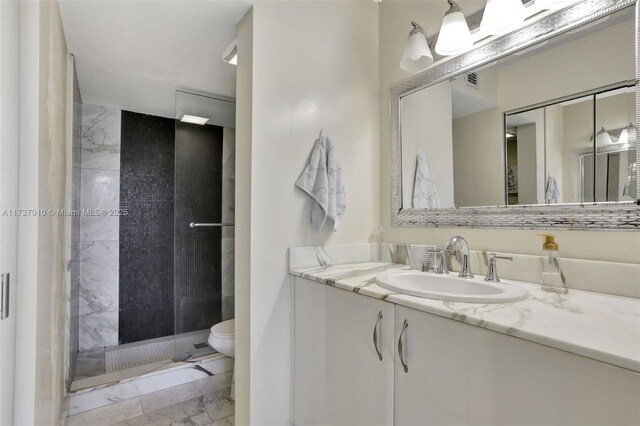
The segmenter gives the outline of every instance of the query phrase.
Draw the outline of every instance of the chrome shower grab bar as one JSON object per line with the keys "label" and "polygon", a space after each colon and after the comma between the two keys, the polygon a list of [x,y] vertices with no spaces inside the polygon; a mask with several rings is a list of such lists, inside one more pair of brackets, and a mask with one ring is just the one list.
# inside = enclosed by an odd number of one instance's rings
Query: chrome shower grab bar
{"label": "chrome shower grab bar", "polygon": [[227,223],[199,223],[191,222],[189,226],[192,228],[199,227],[223,227],[228,226],[232,227],[236,225],[235,224]]}

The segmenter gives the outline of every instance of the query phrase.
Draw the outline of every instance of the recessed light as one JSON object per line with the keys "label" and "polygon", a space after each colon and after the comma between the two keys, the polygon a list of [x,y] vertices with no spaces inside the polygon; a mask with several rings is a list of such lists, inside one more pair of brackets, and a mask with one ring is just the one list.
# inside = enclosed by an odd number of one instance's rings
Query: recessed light
{"label": "recessed light", "polygon": [[184,114],[180,120],[182,122],[196,124],[201,125],[205,125],[209,120],[209,118],[202,117],[186,114]]}

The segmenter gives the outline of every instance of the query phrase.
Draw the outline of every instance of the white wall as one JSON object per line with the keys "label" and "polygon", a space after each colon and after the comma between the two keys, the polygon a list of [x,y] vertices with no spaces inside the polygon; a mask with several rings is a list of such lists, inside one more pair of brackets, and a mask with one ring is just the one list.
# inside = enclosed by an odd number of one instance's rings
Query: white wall
{"label": "white wall", "polygon": [[635,33],[633,19],[616,25],[596,33],[590,34],[565,44],[545,51],[499,69],[499,95],[501,107],[506,111],[555,99],[627,80],[635,80]]}
{"label": "white wall", "polygon": [[[518,137],[518,171],[519,193],[519,204],[545,204],[545,198],[545,109],[539,109],[518,114],[520,116],[532,122],[532,127],[525,126],[523,137],[521,141],[521,131],[523,127],[517,127]],[[524,146],[521,151],[522,144],[529,146]]]}
{"label": "white wall", "polygon": [[518,178],[518,200],[519,204],[537,204],[539,200],[537,192],[538,184],[538,177],[536,164],[538,148],[536,141],[538,135],[536,123],[533,123],[517,127],[517,144],[518,168],[517,172]]}
{"label": "white wall", "polygon": [[[380,7],[380,100],[381,122],[380,130],[381,140],[381,217],[385,241],[396,242],[431,243],[442,245],[453,235],[459,234],[465,237],[473,249],[530,254],[538,254],[541,248],[540,231],[530,230],[474,229],[466,228],[435,228],[391,227],[389,156],[389,86],[413,75],[399,69],[400,55],[410,27],[409,20],[414,19],[429,19],[434,16],[441,17],[446,7],[445,2],[384,1]],[[636,232],[552,231],[559,241],[561,256],[609,261],[640,263],[640,234]],[[633,41],[633,29],[628,35]],[[591,60],[593,55],[588,55],[584,60]],[[565,77],[558,81],[568,81]]]}
{"label": "white wall", "polygon": [[417,153],[420,148],[426,157],[435,180],[441,207],[454,207],[453,153],[452,144],[452,101],[450,85],[446,82],[406,96],[402,100],[403,119],[401,132],[403,173],[402,178],[402,199],[404,208],[413,208],[413,195],[415,179]]}
{"label": "white wall", "polygon": [[[502,149],[502,145],[496,142],[502,140],[503,136],[502,114],[498,108],[493,108],[469,115],[453,120],[453,167],[455,183],[455,205],[459,207],[472,206],[497,205],[504,204],[504,163]],[[383,190],[391,184],[382,180]],[[388,138],[381,134],[382,140],[388,144]],[[483,128],[479,133],[477,128]],[[482,169],[482,173],[477,172]]]}
{"label": "white wall", "polygon": [[[563,133],[564,129],[563,112],[563,107],[559,105],[553,105],[544,108],[545,119],[545,136],[544,140],[545,154],[544,164],[545,168],[545,179],[552,175],[557,180],[559,188],[561,192],[560,197],[560,202],[572,202],[572,196],[571,192],[564,192],[563,189],[564,178],[563,173],[563,150],[564,140]],[[545,180],[543,189],[546,194],[546,180]]]}
{"label": "white wall", "polygon": [[[17,277],[17,350],[16,371],[20,372],[16,385],[16,408],[14,422],[20,425],[51,425],[60,423],[63,410],[64,396],[65,273],[64,242],[64,217],[47,216],[19,218],[18,268]],[[21,2],[20,18],[21,44],[20,120],[19,207],[27,209],[64,208],[67,146],[66,119],[66,81],[67,51],[57,5],[54,1]]]}
{"label": "white wall", "polygon": [[[250,392],[250,424],[255,425],[279,425],[288,423],[290,418],[290,377],[291,290],[288,272],[287,251],[290,246],[349,243],[366,241],[379,223],[379,164],[378,5],[373,2],[257,2],[253,8],[253,76],[248,76],[247,65],[239,64],[238,93],[238,131],[237,176],[250,169],[250,186],[237,185],[237,214],[244,208],[250,217],[237,217],[236,231],[250,226],[250,241],[245,234],[237,234],[236,260],[250,271],[237,271],[237,313],[239,334],[250,317],[250,376],[247,380],[246,359],[238,359],[238,393],[244,397]],[[334,141],[342,165],[347,195],[347,211],[340,230],[334,233],[326,227],[320,232],[313,231],[310,224],[311,199],[293,185],[304,167],[320,129]],[[248,21],[240,24],[239,58],[247,51]],[[239,424],[248,424],[246,413],[238,413]],[[239,351],[246,346],[246,336],[239,335]],[[254,91],[250,100],[245,96],[249,83]],[[245,402],[238,401],[238,411],[246,410]],[[251,139],[245,135],[250,122]],[[247,283],[250,293],[247,301]]]}

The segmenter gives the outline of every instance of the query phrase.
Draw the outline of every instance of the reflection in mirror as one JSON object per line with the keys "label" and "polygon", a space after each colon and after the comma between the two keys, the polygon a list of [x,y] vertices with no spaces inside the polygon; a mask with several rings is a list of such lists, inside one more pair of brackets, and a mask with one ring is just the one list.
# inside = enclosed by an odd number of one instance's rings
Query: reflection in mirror
{"label": "reflection in mirror", "polygon": [[467,73],[400,97],[400,136],[402,151],[402,209],[408,209],[584,202],[627,201],[637,200],[635,149],[635,31],[634,8],[630,7],[596,21],[560,35]]}
{"label": "reflection in mirror", "polygon": [[[506,147],[507,193],[508,204],[540,204],[582,202],[633,201],[637,188],[631,188],[636,176],[629,176],[629,170],[635,170],[635,127],[632,123],[636,114],[634,85],[597,91],[590,95],[566,100],[523,112],[505,114],[506,129],[505,142]],[[598,153],[594,164],[593,153],[596,147]],[[594,127],[598,130],[594,141]]]}

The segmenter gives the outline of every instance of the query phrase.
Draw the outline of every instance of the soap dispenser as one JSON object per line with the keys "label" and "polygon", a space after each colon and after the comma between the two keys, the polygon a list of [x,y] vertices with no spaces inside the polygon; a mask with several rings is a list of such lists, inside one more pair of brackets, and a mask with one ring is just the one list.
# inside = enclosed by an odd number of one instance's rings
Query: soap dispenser
{"label": "soap dispenser", "polygon": [[544,234],[545,240],[542,248],[541,259],[542,264],[541,279],[542,290],[547,291],[565,294],[568,290],[564,283],[564,279],[560,270],[559,257],[559,248],[557,243],[556,243],[553,235]]}

